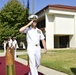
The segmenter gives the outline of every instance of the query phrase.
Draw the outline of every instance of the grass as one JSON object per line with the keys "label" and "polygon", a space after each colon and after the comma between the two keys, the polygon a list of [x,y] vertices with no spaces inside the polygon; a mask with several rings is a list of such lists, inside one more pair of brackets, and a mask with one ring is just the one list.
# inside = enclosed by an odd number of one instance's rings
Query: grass
{"label": "grass", "polygon": [[26,52],[26,50],[15,50],[18,52]]}
{"label": "grass", "polygon": [[0,52],[1,53],[5,52],[1,49]]}
{"label": "grass", "polygon": [[[72,69],[75,69],[76,65],[76,50],[65,50],[59,51],[61,50],[57,51],[50,51],[50,53],[46,54],[42,54],[41,63],[43,65],[47,67],[52,68],[56,70],[58,70],[66,73],[70,75],[74,75],[74,70]],[[76,75],[76,72],[75,73]]]}
{"label": "grass", "polygon": [[27,54],[25,55],[18,55],[18,57],[23,59],[26,60],[27,60],[28,57]]}
{"label": "grass", "polygon": [[[41,61],[41,65],[54,69],[68,74],[71,75],[76,75],[76,50],[51,50],[53,51],[48,51],[47,54],[42,54]],[[19,56],[20,58],[27,59],[27,56],[26,55],[23,55]]]}

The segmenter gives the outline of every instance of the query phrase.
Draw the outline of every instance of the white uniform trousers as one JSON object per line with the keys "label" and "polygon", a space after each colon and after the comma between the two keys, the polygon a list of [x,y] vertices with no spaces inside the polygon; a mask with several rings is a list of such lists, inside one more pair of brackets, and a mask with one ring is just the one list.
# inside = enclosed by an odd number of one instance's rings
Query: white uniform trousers
{"label": "white uniform trousers", "polygon": [[27,50],[28,55],[29,57],[29,61],[30,71],[29,75],[38,75],[37,67],[38,68],[40,64],[40,57],[41,59],[40,50],[41,50],[40,46],[38,46],[28,45]]}
{"label": "white uniform trousers", "polygon": [[4,47],[4,55],[6,55],[6,47]]}

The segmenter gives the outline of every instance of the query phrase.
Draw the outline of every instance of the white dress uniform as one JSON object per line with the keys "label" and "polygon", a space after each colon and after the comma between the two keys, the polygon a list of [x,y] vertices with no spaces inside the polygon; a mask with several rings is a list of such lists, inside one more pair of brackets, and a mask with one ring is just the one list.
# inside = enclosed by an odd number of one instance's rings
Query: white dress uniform
{"label": "white dress uniform", "polygon": [[8,46],[11,47],[12,47],[12,40],[11,38],[8,42]]}
{"label": "white dress uniform", "polygon": [[15,49],[14,52],[14,57],[16,60],[16,53],[17,45],[17,41],[15,40],[13,40],[12,45]]}
{"label": "white dress uniform", "polygon": [[40,62],[40,56],[41,58],[40,53],[40,49],[41,51],[40,44],[40,40],[44,39],[44,36],[41,30],[37,28],[35,29],[34,30],[31,26],[29,29],[28,27],[25,31],[24,29],[24,33],[28,34],[27,35],[26,37],[27,41],[27,51],[29,58],[30,67],[30,71],[29,75],[38,75],[37,68],[38,66],[39,68]]}
{"label": "white dress uniform", "polygon": [[4,41],[3,44],[4,52],[4,56],[6,53],[6,49],[7,41]]}

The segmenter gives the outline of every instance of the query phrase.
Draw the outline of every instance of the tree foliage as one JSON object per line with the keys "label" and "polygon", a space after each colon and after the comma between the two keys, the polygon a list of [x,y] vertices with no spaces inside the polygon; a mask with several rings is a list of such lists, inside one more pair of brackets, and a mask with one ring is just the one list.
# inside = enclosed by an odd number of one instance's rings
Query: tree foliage
{"label": "tree foliage", "polygon": [[11,37],[16,36],[18,38],[23,38],[26,36],[20,33],[19,32],[19,28],[22,27],[22,26],[27,24],[28,22],[28,18],[29,14],[27,9],[22,6],[24,5],[20,5],[22,4],[16,0],[10,0],[0,11],[0,40],[5,39],[3,38],[8,38],[9,36],[13,36]]}

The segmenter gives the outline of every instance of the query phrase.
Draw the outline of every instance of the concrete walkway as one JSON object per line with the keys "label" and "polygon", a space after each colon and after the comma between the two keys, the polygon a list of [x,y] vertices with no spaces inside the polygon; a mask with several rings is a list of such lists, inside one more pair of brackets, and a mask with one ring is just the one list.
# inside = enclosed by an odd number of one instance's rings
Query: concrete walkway
{"label": "concrete walkway", "polygon": [[[44,74],[45,75],[69,75],[64,73],[48,68],[40,65],[38,69],[38,71]],[[17,61],[25,65],[27,65],[27,61],[20,58],[16,58],[16,62]],[[18,55],[26,54],[26,52],[17,52],[17,56]],[[4,54],[2,53],[0,53],[0,56],[4,56]]]}

